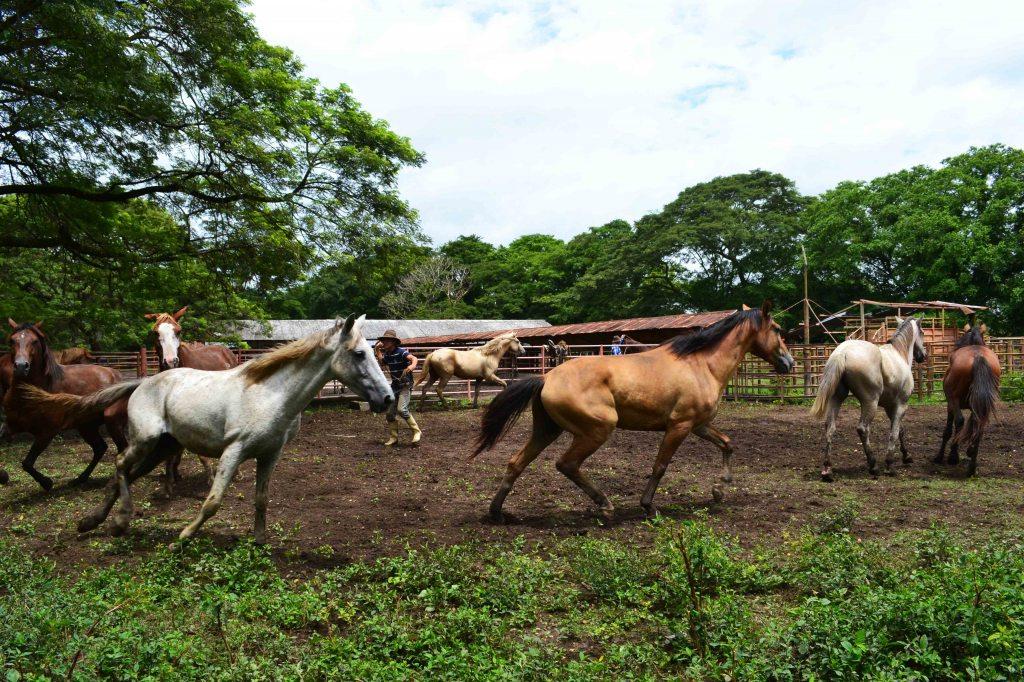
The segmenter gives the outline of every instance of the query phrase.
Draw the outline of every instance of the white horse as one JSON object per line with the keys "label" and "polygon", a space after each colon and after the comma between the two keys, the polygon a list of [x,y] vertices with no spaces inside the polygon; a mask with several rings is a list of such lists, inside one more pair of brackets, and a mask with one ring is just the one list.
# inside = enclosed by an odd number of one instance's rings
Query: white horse
{"label": "white horse", "polygon": [[442,404],[447,404],[442,391],[453,376],[463,379],[475,379],[473,406],[477,407],[481,382],[486,381],[506,388],[507,382],[497,376],[496,371],[503,356],[509,351],[517,356],[522,354],[525,349],[512,331],[490,340],[481,347],[468,350],[460,350],[444,348],[433,351],[426,356],[423,369],[413,388],[423,384],[420,402],[422,408],[427,391],[437,381],[436,392]]}
{"label": "white horse", "polygon": [[370,404],[375,413],[385,410],[395,397],[361,331],[365,317],[350,317],[329,328],[280,347],[231,370],[208,371],[185,368],[171,369],[140,381],[126,382],[84,398],[55,394],[34,394],[37,401],[62,401],[78,414],[93,412],[128,394],[129,445],[117,459],[116,474],[107,491],[104,502],[79,522],[78,532],[88,532],[103,523],[118,498],[122,503],[111,524],[114,535],[124,534],[134,513],[129,484],[184,448],[220,461],[213,484],[197,518],[180,533],[179,540],[187,540],[219,509],[226,489],[243,461],[256,459],[255,542],[264,543],[269,479],[284,447],[298,432],[301,412],[329,380],[339,380]]}
{"label": "white horse", "polygon": [[884,409],[892,424],[886,452],[885,473],[893,476],[892,464],[897,443],[901,449],[904,465],[912,461],[906,447],[901,427],[901,422],[914,388],[912,361],[923,362],[927,357],[920,322],[914,317],[902,321],[891,339],[881,346],[862,340],[848,340],[840,344],[832,353],[826,363],[819,390],[811,411],[812,415],[826,420],[826,441],[821,476],[824,481],[833,481],[830,458],[837,417],[842,404],[851,391],[861,404],[861,416],[857,429],[866,456],[869,472],[875,477],[878,473],[877,463],[870,446],[870,429],[879,405]]}

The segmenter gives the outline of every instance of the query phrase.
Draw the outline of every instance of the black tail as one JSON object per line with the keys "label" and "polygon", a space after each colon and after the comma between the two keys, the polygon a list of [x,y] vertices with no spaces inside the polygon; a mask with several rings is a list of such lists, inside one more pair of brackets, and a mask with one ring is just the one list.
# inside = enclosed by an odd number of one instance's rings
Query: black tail
{"label": "black tail", "polygon": [[956,442],[963,447],[968,447],[975,444],[994,413],[999,393],[999,382],[992,368],[984,358],[980,355],[974,358],[972,369],[972,379],[968,399],[971,414],[965,427],[961,429],[956,438]]}
{"label": "black tail", "polygon": [[511,384],[495,397],[484,410],[481,419],[481,430],[475,444],[475,449],[470,458],[470,460],[484,451],[492,449],[499,440],[504,437],[525,410],[534,400],[539,398],[544,382],[543,377],[531,377]]}

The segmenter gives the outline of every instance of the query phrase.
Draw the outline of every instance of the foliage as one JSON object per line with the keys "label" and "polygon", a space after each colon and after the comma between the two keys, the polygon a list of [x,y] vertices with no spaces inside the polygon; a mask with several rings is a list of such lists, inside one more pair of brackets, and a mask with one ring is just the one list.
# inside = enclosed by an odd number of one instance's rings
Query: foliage
{"label": "foliage", "polygon": [[522,543],[440,547],[314,573],[302,581],[282,577],[266,550],[244,542],[224,551],[199,542],[179,554],[162,553],[134,564],[87,570],[76,578],[58,574],[51,563],[26,555],[12,539],[0,541],[0,567],[6,583],[0,597],[0,664],[9,679],[66,675],[73,661],[77,678],[274,679],[403,679],[428,675],[445,679],[611,679],[634,678],[737,679],[1018,679],[1024,671],[1024,547],[1019,536],[996,537],[982,546],[968,546],[941,529],[908,535],[887,545],[860,540],[849,531],[852,509],[843,507],[817,525],[825,532],[806,532],[775,546],[750,553],[712,532],[703,520],[654,522],[654,544],[645,550],[611,539],[568,538],[541,554]]}
{"label": "foliage", "polygon": [[463,300],[470,287],[467,270],[445,256],[434,256],[417,264],[405,275],[394,284],[392,290],[382,297],[380,305],[392,318],[452,319],[466,316]]}

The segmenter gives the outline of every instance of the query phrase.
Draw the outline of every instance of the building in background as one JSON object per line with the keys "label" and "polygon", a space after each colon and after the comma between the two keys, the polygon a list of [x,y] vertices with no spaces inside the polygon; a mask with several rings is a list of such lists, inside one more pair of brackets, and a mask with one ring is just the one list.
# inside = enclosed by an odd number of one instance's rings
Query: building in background
{"label": "building in background", "polygon": [[[541,329],[551,326],[543,319],[519,320],[474,320],[468,319],[446,320],[377,320],[367,319],[363,329],[364,335],[371,344],[387,329],[394,329],[403,340],[416,337],[467,334],[482,334],[488,339],[501,332],[520,328]],[[303,337],[334,324],[334,319],[303,319],[299,320],[269,320],[265,321],[241,320],[235,324],[236,334],[253,349],[264,349]]]}

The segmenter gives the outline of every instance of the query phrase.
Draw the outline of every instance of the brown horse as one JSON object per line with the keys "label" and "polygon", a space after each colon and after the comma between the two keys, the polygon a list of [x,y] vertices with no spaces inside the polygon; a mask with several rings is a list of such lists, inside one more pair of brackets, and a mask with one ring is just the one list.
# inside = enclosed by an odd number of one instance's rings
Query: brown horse
{"label": "brown horse", "polygon": [[[182,343],[180,337],[181,328],[179,321],[188,309],[187,305],[173,313],[147,313],[143,317],[154,321],[152,328],[156,335],[156,349],[160,371],[181,367],[212,371],[227,370],[239,365],[235,354],[223,345],[207,345],[193,342]],[[181,479],[179,468],[182,454],[179,450],[175,456],[168,458],[165,465],[165,491],[169,497],[172,492],[173,481]],[[213,482],[214,467],[209,459],[199,456],[209,483]]]}
{"label": "brown horse", "polygon": [[74,347],[66,349],[54,351],[55,358],[58,363],[63,365],[82,364],[93,364],[96,360],[96,358],[89,349],[78,347]]}
{"label": "brown horse", "polygon": [[[944,461],[947,442],[952,438],[948,462],[956,465],[959,461],[959,447],[965,447],[969,460],[967,470],[968,478],[976,473],[977,455],[984,430],[994,412],[999,393],[1001,369],[998,357],[984,344],[985,325],[976,326],[973,321],[965,328],[965,333],[956,343],[943,380],[943,387],[947,402],[947,420],[939,451],[933,462],[940,464]],[[965,426],[962,413],[965,408],[972,412]]]}
{"label": "brown horse", "polygon": [[68,424],[57,411],[50,412],[26,405],[18,388],[22,384],[30,384],[48,392],[85,395],[119,382],[122,376],[116,369],[95,365],[76,365],[64,366],[56,362],[39,323],[20,324],[8,319],[13,331],[9,338],[11,348],[12,372],[11,385],[5,394],[3,406],[10,434],[26,432],[33,436],[33,443],[21,466],[46,490],[52,489],[54,481],[34,468],[38,457],[62,429],[75,427],[93,450],[93,457],[87,468],[74,480],[75,485],[86,482],[108,447],[100,432],[100,427],[104,424],[120,452],[127,443],[124,434],[126,419],[125,401],[120,401],[109,406],[102,415],[79,424]]}
{"label": "brown horse", "polygon": [[[608,498],[580,470],[582,463],[608,439],[615,429],[665,432],[651,475],[640,502],[648,516],[653,513],[653,497],[675,451],[690,432],[720,448],[723,460],[723,481],[731,481],[730,457],[732,450],[729,438],[711,426],[723,389],[748,351],[771,363],[778,373],[789,373],[795,364],[782,338],[780,327],[770,318],[771,304],[767,300],[760,310],[744,309],[697,333],[676,338],[657,348],[631,355],[581,357],[557,367],[543,377],[522,380],[505,389],[485,409],[474,456],[493,447],[529,404],[533,407],[533,429],[529,442],[510,459],[504,478],[490,505],[491,518],[501,522],[503,502],[524,469],[565,430],[574,436],[570,448],[559,457],[555,466],[597,504],[602,515],[610,522],[614,509]],[[717,486],[714,490],[716,501],[722,497]]]}

